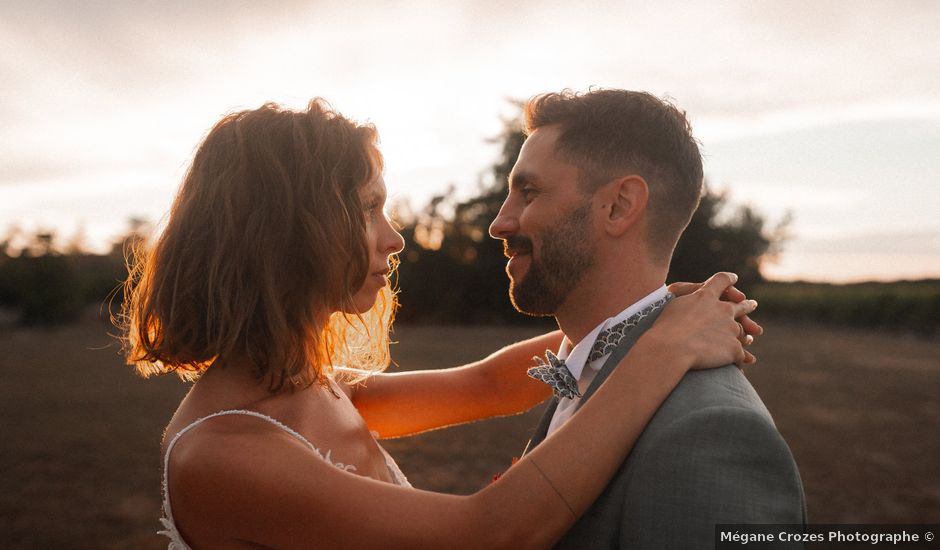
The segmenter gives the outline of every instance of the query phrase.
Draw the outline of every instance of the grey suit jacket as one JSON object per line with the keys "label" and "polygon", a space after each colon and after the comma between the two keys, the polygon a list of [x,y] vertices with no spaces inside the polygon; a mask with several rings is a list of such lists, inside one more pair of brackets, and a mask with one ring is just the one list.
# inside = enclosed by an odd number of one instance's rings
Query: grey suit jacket
{"label": "grey suit jacket", "polygon": [[[748,381],[734,365],[721,368],[689,372],[661,406],[606,489],[587,512],[561,539],[555,548],[570,549],[607,548],[665,549],[712,549],[715,545],[714,525],[728,523],[806,524],[806,509],[801,480],[788,446],[779,434],[768,411]],[[658,312],[643,320],[610,356],[580,401],[587,401],[657,316]],[[553,400],[544,414],[529,447],[543,441],[558,400]]]}

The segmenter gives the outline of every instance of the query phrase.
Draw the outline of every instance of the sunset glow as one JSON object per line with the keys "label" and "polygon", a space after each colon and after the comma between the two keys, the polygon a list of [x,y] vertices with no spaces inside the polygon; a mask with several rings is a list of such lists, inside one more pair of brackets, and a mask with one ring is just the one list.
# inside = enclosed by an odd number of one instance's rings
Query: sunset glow
{"label": "sunset glow", "polygon": [[0,236],[14,225],[26,234],[45,227],[66,240],[80,228],[89,247],[104,251],[126,228],[130,216],[158,222],[168,209],[195,146],[216,120],[226,112],[274,101],[301,108],[313,96],[323,96],[346,115],[378,126],[391,202],[407,199],[416,209],[452,184],[463,199],[485,184],[499,148],[491,141],[516,111],[510,101],[546,91],[597,86],[641,89],[669,97],[688,112],[704,150],[708,183],[765,215],[771,225],[792,214],[791,236],[778,263],[766,265],[769,277],[837,281],[940,276],[940,29],[940,5],[932,3],[836,2],[760,3],[733,1],[670,7],[598,1],[589,6],[531,2],[415,3],[355,2],[334,6],[296,2],[278,3],[278,9],[247,2],[69,3],[15,0],[0,7],[0,66],[4,82],[0,100]]}

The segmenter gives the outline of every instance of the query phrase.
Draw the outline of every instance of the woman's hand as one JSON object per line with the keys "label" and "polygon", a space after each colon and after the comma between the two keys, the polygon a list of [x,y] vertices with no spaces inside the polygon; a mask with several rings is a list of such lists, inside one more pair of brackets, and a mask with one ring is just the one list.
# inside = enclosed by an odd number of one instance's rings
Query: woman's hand
{"label": "woman's hand", "polygon": [[[741,332],[739,339],[745,348],[753,343],[757,337],[761,336],[764,332],[763,327],[748,316],[748,315],[744,315],[736,319],[741,324]],[[669,292],[678,297],[690,294],[702,288],[706,283],[677,282],[668,285]],[[745,301],[747,297],[743,292],[733,286],[729,286],[721,296],[722,300],[738,303]],[[743,364],[751,364],[756,363],[757,359],[754,355],[745,349],[745,359]]]}
{"label": "woman's hand", "polygon": [[[665,339],[666,345],[674,347],[691,358],[692,368],[712,368],[734,363],[739,366],[755,362],[754,357],[743,348],[754,339],[744,324],[735,319],[743,319],[758,306],[755,300],[745,300],[743,294],[732,287],[738,276],[723,272],[715,275],[703,284],[683,283],[678,289],[682,294],[669,303],[650,331]],[[752,322],[752,330],[762,331],[760,326]],[[692,286],[698,287],[689,293]],[[677,286],[671,285],[670,290]]]}

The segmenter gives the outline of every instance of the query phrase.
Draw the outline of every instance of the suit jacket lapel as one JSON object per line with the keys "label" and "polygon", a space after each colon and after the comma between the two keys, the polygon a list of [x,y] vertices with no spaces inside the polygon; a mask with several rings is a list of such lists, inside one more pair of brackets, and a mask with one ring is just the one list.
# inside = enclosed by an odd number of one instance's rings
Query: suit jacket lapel
{"label": "suit jacket lapel", "polygon": [[531,439],[530,439],[523,452],[523,456],[544,440],[558,404],[558,397],[552,397],[541,418]]}
{"label": "suit jacket lapel", "polygon": [[640,320],[634,328],[625,334],[623,338],[618,345],[612,352],[579,401],[575,410],[579,408],[592,396],[634,345],[643,333],[650,328],[656,319],[662,312],[664,308],[659,308]]}
{"label": "suit jacket lapel", "polygon": [[[661,308],[654,311],[644,318],[631,330],[626,334],[619,344],[612,352],[594,379],[577,404],[577,409],[597,391],[599,387],[613,371],[620,361],[629,351],[643,333],[650,328],[663,309]],[[553,397],[542,416],[531,439],[524,450],[523,456],[544,440],[558,404],[558,398]]]}

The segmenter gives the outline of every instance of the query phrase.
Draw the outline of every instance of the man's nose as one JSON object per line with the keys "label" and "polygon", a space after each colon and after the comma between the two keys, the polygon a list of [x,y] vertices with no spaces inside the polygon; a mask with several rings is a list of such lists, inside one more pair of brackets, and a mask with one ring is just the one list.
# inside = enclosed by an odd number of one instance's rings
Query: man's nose
{"label": "man's nose", "polygon": [[519,226],[518,219],[518,215],[509,208],[508,199],[503,204],[498,214],[489,227],[489,233],[492,238],[497,239],[505,239],[509,236],[513,235],[518,232]]}

